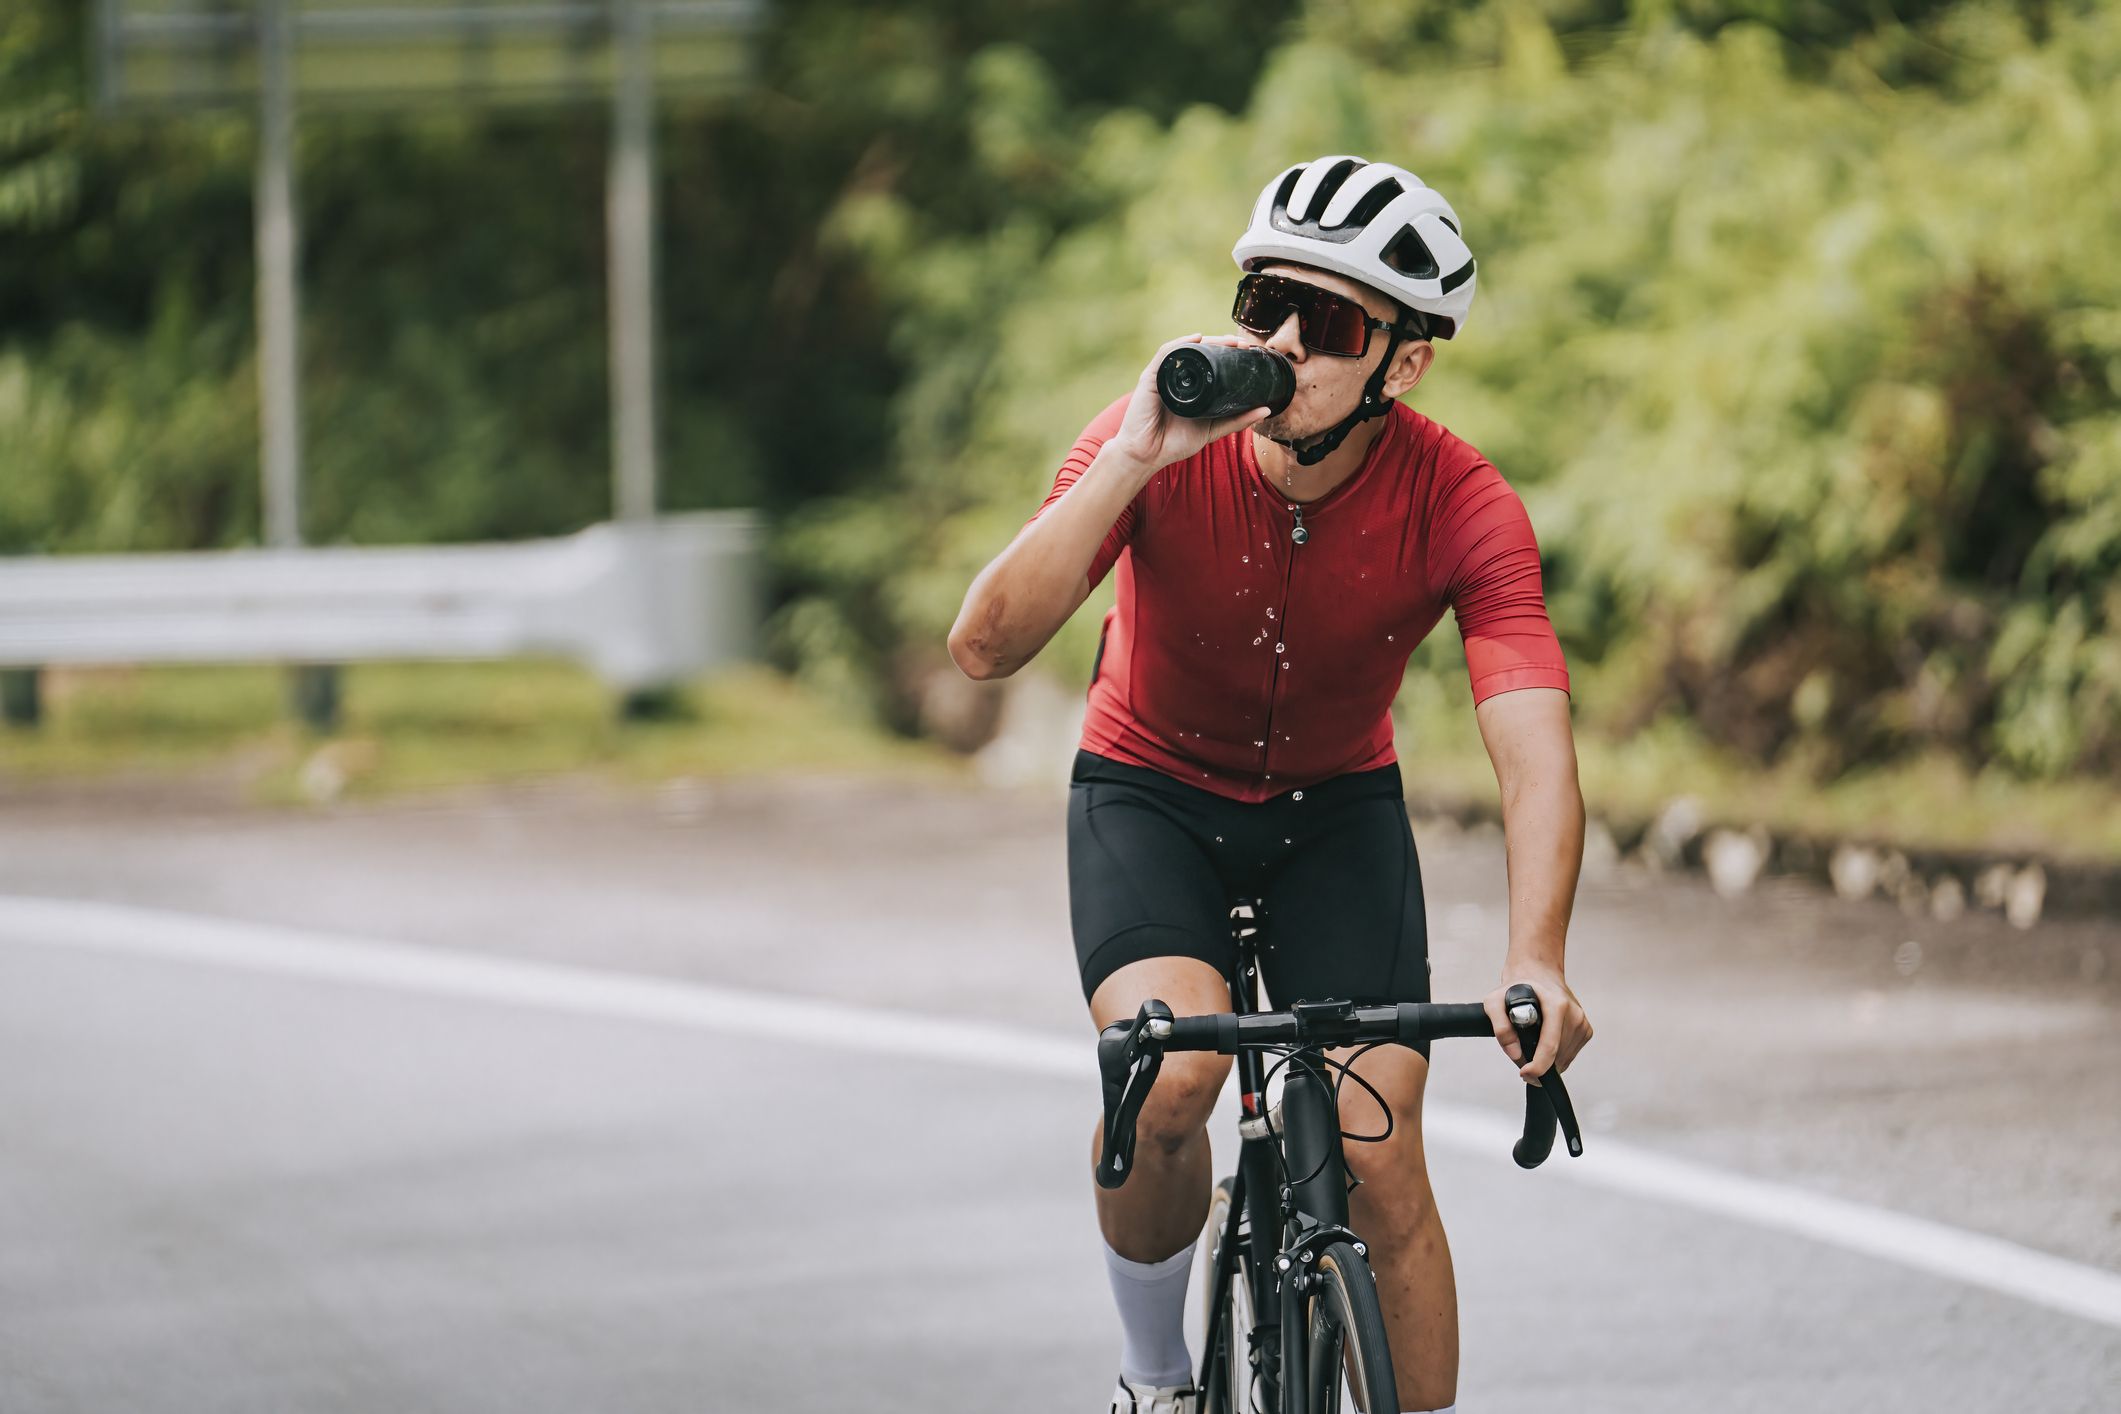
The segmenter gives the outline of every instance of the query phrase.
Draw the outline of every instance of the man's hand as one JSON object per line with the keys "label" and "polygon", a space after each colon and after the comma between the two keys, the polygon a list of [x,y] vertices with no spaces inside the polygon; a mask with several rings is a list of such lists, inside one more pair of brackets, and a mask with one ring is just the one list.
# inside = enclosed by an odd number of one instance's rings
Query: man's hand
{"label": "man's hand", "polygon": [[1207,421],[1176,416],[1164,407],[1156,389],[1157,372],[1167,354],[1187,344],[1246,345],[1253,342],[1234,337],[1194,334],[1170,341],[1160,347],[1139,378],[1120,428],[1106,445],[1122,451],[1149,474],[1191,456],[1210,443],[1264,419],[1270,410],[1257,407],[1232,417]]}
{"label": "man's hand", "polygon": [[[1482,1000],[1497,1039],[1512,1061],[1520,1065],[1520,1078],[1534,1082],[1553,1066],[1564,1072],[1593,1034],[1587,1015],[1559,971],[1522,969],[1506,974],[1501,985]],[[1519,983],[1530,985],[1538,996],[1541,1018],[1540,1035],[1536,1054],[1526,1058],[1513,1024],[1509,1021],[1503,998],[1508,988]]]}

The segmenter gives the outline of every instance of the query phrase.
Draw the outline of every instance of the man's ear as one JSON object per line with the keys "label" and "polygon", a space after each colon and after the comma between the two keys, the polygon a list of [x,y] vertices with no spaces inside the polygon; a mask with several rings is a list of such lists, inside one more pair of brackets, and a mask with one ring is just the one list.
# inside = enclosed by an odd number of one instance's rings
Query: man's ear
{"label": "man's ear", "polygon": [[1412,390],[1421,380],[1433,362],[1434,353],[1433,344],[1428,340],[1415,340],[1403,344],[1394,351],[1392,365],[1382,386],[1382,392],[1385,397],[1397,398]]}

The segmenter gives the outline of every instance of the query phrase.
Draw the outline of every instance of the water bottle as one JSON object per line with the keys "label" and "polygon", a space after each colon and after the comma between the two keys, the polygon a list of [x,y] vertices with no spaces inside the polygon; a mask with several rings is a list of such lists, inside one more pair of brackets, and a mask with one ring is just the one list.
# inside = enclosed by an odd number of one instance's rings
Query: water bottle
{"label": "water bottle", "polygon": [[1263,347],[1201,343],[1182,346],[1167,354],[1157,370],[1157,390],[1164,407],[1178,417],[1209,420],[1231,417],[1265,406],[1278,415],[1293,398],[1296,383],[1289,360]]}

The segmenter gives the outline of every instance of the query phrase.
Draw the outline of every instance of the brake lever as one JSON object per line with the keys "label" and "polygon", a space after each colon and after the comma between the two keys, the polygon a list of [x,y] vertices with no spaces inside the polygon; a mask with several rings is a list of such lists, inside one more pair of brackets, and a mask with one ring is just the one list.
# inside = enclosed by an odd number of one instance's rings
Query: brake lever
{"label": "brake lever", "polygon": [[[1524,1169],[1536,1168],[1550,1155],[1557,1122],[1571,1157],[1581,1157],[1583,1146],[1577,1117],[1557,1064],[1535,1082],[1527,1081],[1523,1135],[1513,1148],[1513,1159]],[[1528,984],[1513,985],[1505,994],[1505,1006],[1527,1059],[1537,1051],[1541,1022],[1537,993]]]}
{"label": "brake lever", "polygon": [[1105,1189],[1122,1187],[1131,1168],[1136,1139],[1136,1120],[1162,1066],[1163,1048],[1150,1033],[1149,1023],[1154,1020],[1170,1021],[1173,1015],[1166,1003],[1153,999],[1144,1002],[1134,1022],[1114,1022],[1100,1034],[1098,1054],[1104,1102],[1104,1127],[1101,1154],[1096,1170],[1096,1182]]}

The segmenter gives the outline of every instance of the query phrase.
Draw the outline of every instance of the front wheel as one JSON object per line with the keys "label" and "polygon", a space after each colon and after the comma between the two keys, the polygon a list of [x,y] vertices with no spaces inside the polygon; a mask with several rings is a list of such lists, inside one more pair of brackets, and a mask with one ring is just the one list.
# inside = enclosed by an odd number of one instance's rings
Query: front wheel
{"label": "front wheel", "polygon": [[1355,1407],[1369,1414],[1395,1414],[1399,1410],[1395,1379],[1385,1326],[1373,1276],[1365,1258],[1346,1242],[1326,1245],[1316,1262],[1316,1284],[1307,1301],[1307,1408],[1310,1414],[1341,1414],[1344,1391],[1353,1394]]}
{"label": "front wheel", "polygon": [[1201,1414],[1254,1414],[1258,1407],[1249,1346],[1254,1324],[1249,1250],[1241,1239],[1232,1255],[1232,1271],[1220,1310],[1215,1308],[1213,1282],[1234,1196],[1234,1179],[1225,1178],[1216,1187],[1198,1251],[1202,1254],[1192,1278],[1199,1307],[1201,1328],[1199,1341],[1193,1346],[1205,1354]]}

